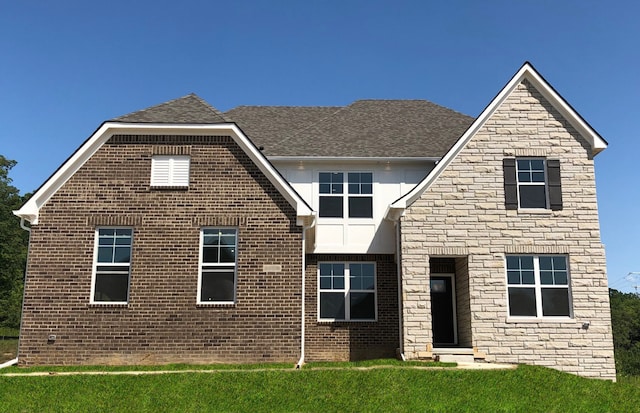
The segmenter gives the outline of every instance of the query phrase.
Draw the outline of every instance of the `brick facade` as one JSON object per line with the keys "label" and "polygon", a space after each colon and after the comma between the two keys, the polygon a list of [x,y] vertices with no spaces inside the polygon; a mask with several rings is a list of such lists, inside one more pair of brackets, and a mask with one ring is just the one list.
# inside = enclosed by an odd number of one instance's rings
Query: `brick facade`
{"label": "brick facade", "polygon": [[[429,256],[458,257],[458,305],[466,301],[470,312],[457,321],[470,329],[459,337],[487,355],[488,361],[542,365],[585,376],[615,379],[615,371],[604,250],[600,240],[593,159],[590,146],[529,82],[523,81],[502,104],[429,189],[407,210],[402,222],[404,348],[407,357],[417,357],[432,344],[429,293]],[[505,254],[567,254],[569,262],[573,319],[566,321],[516,322],[508,319]],[[505,209],[502,159],[517,156],[547,157],[560,160],[563,210],[534,213]],[[591,322],[588,329],[582,329],[583,322]]]}
{"label": "brick facade", "polygon": [[[306,257],[306,337],[306,361],[336,360],[341,361],[395,357],[396,351],[399,347],[398,290],[397,265],[393,255],[321,255],[311,254]],[[377,312],[378,316],[377,321],[323,322],[318,322],[318,262],[353,262],[355,261],[375,262],[376,268]]]}
{"label": "brick facade", "polygon": [[[128,364],[283,361],[295,363],[299,357],[300,343],[301,263],[301,228],[296,225],[296,214],[292,207],[230,137],[192,136],[115,136],[100,148],[40,210],[40,223],[32,227],[19,355],[20,365],[49,364]],[[237,293],[235,305],[196,305],[200,229],[206,226],[238,227]],[[90,304],[95,229],[99,226],[125,226],[134,228],[129,301],[127,305],[106,305]],[[191,156],[190,184],[188,189],[167,188],[163,190],[149,187],[152,154],[187,154]],[[281,272],[264,272],[264,264],[281,265]],[[49,335],[56,335],[56,341],[48,341]]]}

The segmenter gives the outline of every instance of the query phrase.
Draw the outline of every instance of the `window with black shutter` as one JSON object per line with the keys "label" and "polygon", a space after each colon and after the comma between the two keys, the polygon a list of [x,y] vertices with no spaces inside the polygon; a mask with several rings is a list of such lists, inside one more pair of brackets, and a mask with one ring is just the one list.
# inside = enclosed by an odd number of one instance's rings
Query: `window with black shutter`
{"label": "window with black shutter", "polygon": [[503,163],[505,198],[505,207],[510,210],[523,209],[541,209],[562,210],[562,198],[559,160],[540,158],[504,158]]}

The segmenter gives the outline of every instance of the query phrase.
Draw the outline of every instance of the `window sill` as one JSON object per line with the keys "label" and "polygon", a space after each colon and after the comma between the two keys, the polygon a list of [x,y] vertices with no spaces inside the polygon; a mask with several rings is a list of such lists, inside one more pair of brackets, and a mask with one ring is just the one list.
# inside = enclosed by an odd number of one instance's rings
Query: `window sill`
{"label": "window sill", "polygon": [[130,303],[124,302],[90,302],[88,307],[101,308],[128,308],[129,304]]}
{"label": "window sill", "polygon": [[345,325],[356,323],[375,323],[378,321],[376,320],[332,320],[320,319],[322,320],[317,320],[318,325],[328,325],[347,324]]}
{"label": "window sill", "polygon": [[553,211],[550,209],[534,209],[520,208],[516,211],[518,211],[518,213],[527,214],[548,215],[552,215]]}
{"label": "window sill", "polygon": [[187,191],[189,188],[189,186],[149,186],[150,190],[167,191]]}
{"label": "window sill", "polygon": [[563,323],[568,324],[570,323],[573,324],[577,322],[574,318],[564,317],[554,317],[556,318],[548,317],[541,318],[531,317],[526,317],[521,318],[515,317],[507,317],[506,322],[510,324],[520,323],[527,324],[542,323],[546,324],[549,323],[554,324]]}
{"label": "window sill", "polygon": [[204,302],[200,303],[196,303],[196,307],[199,308],[204,308],[223,307],[235,307],[237,303],[233,302],[213,302],[209,303],[207,302]]}

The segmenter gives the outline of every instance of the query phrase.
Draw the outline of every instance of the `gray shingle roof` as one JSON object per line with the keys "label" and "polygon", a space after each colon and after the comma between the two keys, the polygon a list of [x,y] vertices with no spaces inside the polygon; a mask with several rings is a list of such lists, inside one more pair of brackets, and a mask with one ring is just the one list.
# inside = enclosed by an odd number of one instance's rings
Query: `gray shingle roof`
{"label": "gray shingle roof", "polygon": [[229,123],[223,114],[193,93],[189,95],[138,111],[115,118],[113,121],[139,123],[159,123],[200,124]]}
{"label": "gray shingle roof", "polygon": [[472,123],[473,118],[424,100],[359,100],[345,107],[291,107],[241,106],[224,113],[227,118],[236,122],[257,146],[263,146],[266,156],[387,157],[441,157],[447,151]]}
{"label": "gray shingle roof", "polygon": [[150,123],[207,124],[235,122],[258,147],[264,147],[263,153],[268,156],[381,157],[441,157],[469,127],[473,118],[424,100],[360,100],[343,107],[240,106],[222,113],[194,94],[183,97],[113,119],[119,122]]}

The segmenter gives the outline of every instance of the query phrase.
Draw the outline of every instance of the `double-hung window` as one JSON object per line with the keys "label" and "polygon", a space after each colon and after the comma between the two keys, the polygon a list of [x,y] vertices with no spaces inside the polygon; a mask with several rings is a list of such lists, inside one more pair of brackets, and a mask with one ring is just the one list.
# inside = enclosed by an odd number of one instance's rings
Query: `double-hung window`
{"label": "double-hung window", "polygon": [[231,228],[203,228],[201,232],[200,272],[198,290],[198,303],[235,303],[236,283],[237,249],[237,229]]}
{"label": "double-hung window", "polygon": [[373,174],[370,172],[319,172],[319,217],[324,218],[343,218],[345,215],[350,218],[373,218]]}
{"label": "double-hung window", "polygon": [[372,178],[372,173],[368,172],[348,172],[348,213],[350,218],[373,218],[373,202],[372,191],[373,187]]}
{"label": "double-hung window", "polygon": [[157,155],[152,157],[151,180],[150,186],[154,187],[187,187],[189,184],[190,156]]}
{"label": "double-hung window", "polygon": [[344,189],[344,173],[340,172],[319,172],[319,191],[320,195],[319,200],[319,217],[328,218],[343,218],[344,214],[343,197]]}
{"label": "double-hung window", "polygon": [[519,204],[520,208],[547,208],[547,195],[545,173],[545,159],[517,159],[516,164]]}
{"label": "double-hung window", "polygon": [[535,256],[527,255],[510,255],[506,257],[509,315],[513,317],[571,317],[571,304],[569,288],[569,274],[566,255],[558,255]]}
{"label": "double-hung window", "polygon": [[346,263],[327,262],[318,264],[319,293],[318,297],[319,319],[323,321],[376,321],[376,285],[375,264],[367,262],[356,262]]}
{"label": "double-hung window", "polygon": [[563,206],[560,173],[560,163],[558,159],[534,158],[505,158],[503,162],[504,175],[505,203],[506,209],[521,209],[530,210],[534,209],[561,210]]}
{"label": "double-hung window", "polygon": [[94,257],[94,273],[92,289],[92,302],[104,303],[127,304],[129,291],[129,280],[131,265],[131,258],[133,231],[131,228],[97,228],[96,233],[96,239]]}

